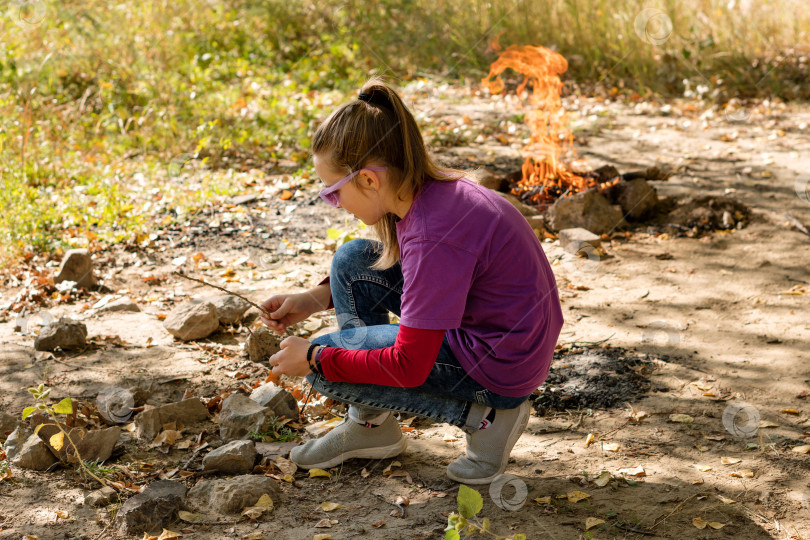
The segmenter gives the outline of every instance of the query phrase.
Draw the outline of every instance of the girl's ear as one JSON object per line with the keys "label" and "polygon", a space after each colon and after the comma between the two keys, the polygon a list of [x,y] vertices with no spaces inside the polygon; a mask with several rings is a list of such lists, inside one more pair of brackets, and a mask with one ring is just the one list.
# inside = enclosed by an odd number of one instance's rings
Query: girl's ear
{"label": "girl's ear", "polygon": [[361,175],[361,184],[363,187],[372,191],[379,191],[381,186],[381,182],[378,174],[374,171],[364,171]]}

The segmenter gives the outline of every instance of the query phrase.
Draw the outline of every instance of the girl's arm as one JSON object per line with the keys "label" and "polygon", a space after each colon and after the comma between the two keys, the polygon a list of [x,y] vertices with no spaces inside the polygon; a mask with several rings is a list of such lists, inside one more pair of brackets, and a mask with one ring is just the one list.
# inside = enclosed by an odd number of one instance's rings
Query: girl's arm
{"label": "girl's arm", "polygon": [[396,342],[392,347],[366,350],[351,350],[327,346],[321,353],[321,370],[328,381],[338,382],[367,383],[399,387],[414,387],[422,385],[427,378],[436,360],[447,330],[428,330],[412,328],[400,324]]}

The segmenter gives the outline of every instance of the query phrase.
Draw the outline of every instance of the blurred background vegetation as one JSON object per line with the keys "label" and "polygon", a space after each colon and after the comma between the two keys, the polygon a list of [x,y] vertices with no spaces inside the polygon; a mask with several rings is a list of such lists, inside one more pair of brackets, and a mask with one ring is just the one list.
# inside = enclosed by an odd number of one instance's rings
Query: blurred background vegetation
{"label": "blurred background vegetation", "polygon": [[[259,168],[270,171],[281,163],[305,166],[310,136],[316,120],[349,95],[371,74],[381,74],[400,84],[422,77],[476,86],[496,56],[490,45],[496,38],[501,46],[533,44],[558,49],[570,62],[566,91],[588,94],[609,90],[649,97],[683,96],[685,88],[702,88],[702,98],[722,104],[733,98],[806,99],[810,96],[810,13],[803,0],[664,0],[653,5],[636,0],[230,0],[11,0],[0,20],[0,260],[6,263],[24,254],[90,243],[121,242],[166,221],[181,220],[213,195],[236,191],[230,172]],[[179,172],[191,159],[207,171],[193,182],[180,181]],[[156,223],[155,208],[163,209]]]}

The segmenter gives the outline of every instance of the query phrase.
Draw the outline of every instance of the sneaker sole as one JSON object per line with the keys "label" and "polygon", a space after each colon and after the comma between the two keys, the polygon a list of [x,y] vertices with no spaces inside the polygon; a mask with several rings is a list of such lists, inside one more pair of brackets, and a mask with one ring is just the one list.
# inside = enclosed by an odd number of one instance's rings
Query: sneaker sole
{"label": "sneaker sole", "polygon": [[525,407],[526,410],[515,424],[507,440],[507,445],[509,448],[509,452],[504,452],[504,457],[497,473],[484,478],[466,478],[458,477],[449,471],[446,471],[447,476],[454,481],[466,484],[475,485],[490,484],[496,478],[504,473],[512,450],[517,441],[523,433],[528,423],[531,413],[531,406],[526,402],[520,407]]}
{"label": "sneaker sole", "polygon": [[373,448],[365,448],[348,451],[341,454],[330,460],[321,463],[311,464],[296,464],[303,469],[310,469],[314,468],[327,469],[338,465],[350,459],[384,459],[396,456],[403,452],[407,447],[407,439],[403,437],[399,442],[388,446]]}

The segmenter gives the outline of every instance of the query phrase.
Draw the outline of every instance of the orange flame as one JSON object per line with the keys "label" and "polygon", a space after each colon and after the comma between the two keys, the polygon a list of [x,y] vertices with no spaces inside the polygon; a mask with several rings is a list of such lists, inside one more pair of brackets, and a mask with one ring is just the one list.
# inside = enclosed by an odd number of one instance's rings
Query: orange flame
{"label": "orange flame", "polygon": [[532,191],[528,198],[537,203],[548,204],[558,197],[578,192],[597,185],[593,178],[574,173],[559,162],[568,151],[576,158],[573,146],[573,136],[568,127],[568,116],[562,106],[561,95],[563,84],[559,76],[569,68],[566,59],[558,53],[540,46],[518,46],[512,45],[501,52],[499,58],[491,65],[489,75],[482,80],[482,84],[493,94],[500,94],[504,89],[505,85],[500,75],[509,68],[523,75],[524,79],[517,89],[519,96],[529,84],[532,90],[529,99],[531,110],[525,115],[525,121],[531,131],[530,143],[524,148],[528,153],[539,157],[528,157],[522,167],[522,178],[512,193],[519,196]]}

